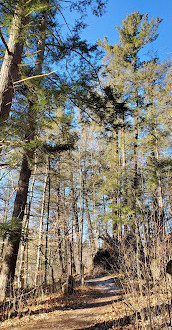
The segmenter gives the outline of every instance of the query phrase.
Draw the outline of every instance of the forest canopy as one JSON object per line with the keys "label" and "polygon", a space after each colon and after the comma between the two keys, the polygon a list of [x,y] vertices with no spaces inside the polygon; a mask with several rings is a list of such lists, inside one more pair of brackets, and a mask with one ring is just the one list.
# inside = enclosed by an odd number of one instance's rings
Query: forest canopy
{"label": "forest canopy", "polygon": [[[159,263],[169,255],[152,255],[151,250],[153,244],[159,247],[172,231],[171,213],[172,203],[171,117],[171,61],[167,59],[162,61],[152,54],[143,59],[141,54],[145,46],[149,47],[158,37],[158,29],[161,22],[160,18],[151,19],[148,14],[135,11],[127,15],[117,29],[120,40],[113,45],[109,44],[107,37],[93,45],[79,36],[85,26],[84,19],[89,7],[94,15],[102,15],[105,9],[105,2],[100,0],[64,1],[9,1],[0,2],[0,59],[1,63],[0,80],[0,229],[1,238],[0,281],[0,296],[3,301],[14,282],[19,288],[32,287],[53,282],[77,273],[84,277],[84,267],[88,267],[88,255],[93,259],[99,247],[118,245],[115,262],[119,269],[122,241],[127,250],[126,237],[134,237],[133,250],[140,263],[149,258],[159,258]],[[143,274],[143,269],[136,264],[134,271],[140,279]],[[69,11],[77,17],[72,28],[69,22]]]}

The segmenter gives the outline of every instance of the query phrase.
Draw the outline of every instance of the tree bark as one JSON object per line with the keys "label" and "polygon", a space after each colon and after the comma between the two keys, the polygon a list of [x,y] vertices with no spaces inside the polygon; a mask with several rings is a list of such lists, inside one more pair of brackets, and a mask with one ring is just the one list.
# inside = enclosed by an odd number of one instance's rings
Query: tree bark
{"label": "tree bark", "polygon": [[31,171],[28,164],[28,159],[27,154],[24,154],[19,179],[17,192],[14,204],[14,208],[12,216],[11,229],[8,235],[8,242],[4,259],[0,276],[0,298],[2,302],[5,297],[6,291],[10,286],[13,282],[15,273],[16,264],[18,253],[21,236],[22,228],[22,224],[27,198],[29,184],[29,180],[31,175]]}
{"label": "tree bark", "polygon": [[85,186],[84,182],[83,173],[81,165],[81,160],[80,162],[80,227],[81,225],[80,234],[80,272],[81,284],[83,287],[84,283],[84,272],[83,255],[83,245],[84,223],[84,198],[83,193],[84,195]]}
{"label": "tree bark", "polygon": [[[23,225],[22,232],[22,240],[21,245],[20,260],[18,276],[18,287],[21,288],[27,287],[27,275],[24,282],[25,266],[25,257],[28,239],[28,232],[30,216],[32,200],[33,200],[33,193],[35,182],[36,170],[37,172],[36,156],[35,159],[35,165],[34,169],[33,178],[32,184],[30,190],[30,197],[29,201],[28,206],[26,209],[26,217]],[[27,273],[27,268],[26,271]]]}
{"label": "tree bark", "polygon": [[[115,149],[114,153],[115,163],[114,167],[115,177],[115,186],[113,199],[112,201],[115,208],[116,209],[112,210],[113,214],[114,214],[116,219],[113,222],[113,235],[114,237],[117,236],[118,230],[118,226],[119,224],[117,219],[119,218],[119,207],[118,209],[119,201],[119,187],[118,189],[119,184],[119,180],[118,176],[119,168],[119,131],[118,127],[117,127],[114,133],[114,143]],[[115,111],[114,116],[115,120],[117,120],[117,114]]]}
{"label": "tree bark", "polygon": [[23,23],[22,14],[21,10],[16,9],[12,23],[8,43],[0,73],[0,124],[8,118],[12,103],[12,99],[14,95],[14,89],[13,82],[17,81],[19,69],[19,65],[21,62],[23,50],[24,41],[21,37],[21,32]]}
{"label": "tree bark", "polygon": [[[125,134],[125,115],[124,110],[122,113],[122,117],[123,127],[121,129],[121,135],[122,153],[122,171],[123,183],[122,181],[123,187],[123,205],[125,208],[128,204],[128,197],[127,199],[128,194],[127,181],[126,162],[126,156],[125,139],[126,139]],[[126,223],[124,223],[124,233],[125,235],[128,231],[128,224]]]}
{"label": "tree bark", "polygon": [[[95,252],[96,252],[96,248],[95,243],[93,232],[93,228],[90,215],[89,207],[88,202],[88,198],[87,193],[85,188],[85,194],[84,192],[85,196],[84,196],[85,201],[85,205],[87,218],[88,226],[88,230],[90,243],[92,256],[94,256]],[[86,178],[85,181],[86,183]]]}
{"label": "tree bark", "polygon": [[45,251],[45,272],[44,283],[47,284],[47,280],[48,266],[48,237],[49,223],[50,209],[50,205],[51,189],[50,172],[50,159],[48,156],[48,198],[47,211],[47,215],[46,230],[46,234]]}
{"label": "tree bark", "polygon": [[78,214],[77,203],[77,199],[76,192],[74,187],[73,172],[71,172],[71,183],[72,199],[72,204],[74,220],[75,231],[76,243],[78,258],[79,261],[80,257],[80,236],[79,238],[80,233],[79,222]]}
{"label": "tree bark", "polygon": [[[8,289],[9,285],[13,283],[18,253],[22,232],[22,225],[27,198],[29,184],[29,180],[31,175],[31,170],[28,162],[33,160],[34,150],[29,147],[29,143],[34,140],[36,128],[36,123],[35,118],[33,114],[32,108],[35,103],[35,99],[34,96],[30,102],[28,110],[28,125],[26,126],[26,130],[25,139],[28,144],[28,148],[24,152],[20,174],[17,192],[14,204],[14,207],[11,224],[11,229],[8,235],[8,243],[4,259],[0,276],[0,298],[2,302],[5,297],[6,289]],[[45,33],[41,34],[46,30],[46,15],[45,11],[42,15],[42,21],[40,29],[40,37],[37,48],[39,50],[35,67],[35,74],[41,73],[44,55],[45,47]],[[17,35],[16,35],[14,40],[16,40]],[[16,23],[17,27],[20,26]],[[39,68],[40,72],[37,72]]]}
{"label": "tree bark", "polygon": [[69,232],[69,225],[68,218],[66,210],[67,210],[66,195],[66,190],[64,186],[63,191],[63,202],[62,215],[63,231],[63,238],[64,236],[63,245],[63,252],[64,268],[63,281],[65,278],[65,282],[67,279],[70,271],[69,267],[70,253],[70,249]]}
{"label": "tree bark", "polygon": [[71,274],[69,275],[73,275],[73,273],[76,273],[76,269],[74,255],[74,244],[73,229],[73,220],[72,223],[72,231],[70,243],[70,257],[71,261],[70,259],[71,265]]}
{"label": "tree bark", "polygon": [[47,160],[46,169],[44,180],[44,184],[42,197],[41,214],[40,216],[39,231],[38,247],[37,252],[37,259],[35,275],[35,286],[37,285],[38,281],[38,275],[40,263],[41,245],[42,245],[43,227],[43,221],[45,205],[45,197],[47,186],[49,173],[49,164]]}
{"label": "tree bark", "polygon": [[[60,268],[60,272],[59,277],[63,275],[65,271],[64,268],[64,263],[62,249],[62,238],[60,225],[61,219],[61,208],[60,204],[61,200],[60,191],[60,183],[59,181],[57,188],[57,209],[56,214],[57,228],[57,232],[58,248],[59,258]],[[58,172],[57,173],[59,179],[60,177],[60,158],[59,156]]]}

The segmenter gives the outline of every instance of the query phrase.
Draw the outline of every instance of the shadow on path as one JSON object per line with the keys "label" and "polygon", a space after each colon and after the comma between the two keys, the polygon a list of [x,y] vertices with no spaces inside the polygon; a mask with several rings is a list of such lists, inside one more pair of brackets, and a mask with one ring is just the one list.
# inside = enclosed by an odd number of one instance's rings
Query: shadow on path
{"label": "shadow on path", "polygon": [[[110,329],[114,327],[123,327],[130,324],[133,324],[133,329],[135,328],[134,325],[136,321],[136,319],[139,320],[141,320],[141,313],[145,315],[145,320],[148,320],[148,308],[143,308],[140,312],[134,313],[130,315],[110,321],[105,322],[97,323],[92,326],[81,328],[75,329],[78,330],[105,330]],[[162,304],[154,306],[151,307],[151,311],[154,315],[153,314],[154,318],[159,316],[164,308],[167,312],[169,306],[165,303],[162,303]],[[164,324],[164,328],[166,328],[166,326],[168,325]]]}
{"label": "shadow on path", "polygon": [[[37,323],[34,323],[34,329],[40,329],[49,328],[49,324],[51,323],[51,329],[77,329],[77,327],[81,329],[87,329],[82,327],[91,325],[96,321],[99,314],[104,312],[108,306],[112,305],[115,302],[123,300],[121,292],[115,284],[115,280],[112,278],[102,277],[104,278],[99,278],[86,280],[86,288],[79,295],[76,289],[75,293],[67,298],[58,297],[54,297],[49,300],[44,299],[38,303],[42,306],[37,306],[36,309],[32,306],[27,305],[24,311],[20,310],[20,314],[17,310],[10,310],[10,314],[3,315],[3,320],[9,317],[12,318],[16,316],[22,318],[27,315],[32,315],[47,314],[52,312],[59,311],[61,320],[53,321],[53,317],[52,315],[44,322],[41,321]],[[24,325],[24,329],[31,329],[31,324],[29,324],[25,326]],[[101,328],[101,324],[99,324],[100,330]],[[93,328],[87,328],[90,329],[95,329]]]}

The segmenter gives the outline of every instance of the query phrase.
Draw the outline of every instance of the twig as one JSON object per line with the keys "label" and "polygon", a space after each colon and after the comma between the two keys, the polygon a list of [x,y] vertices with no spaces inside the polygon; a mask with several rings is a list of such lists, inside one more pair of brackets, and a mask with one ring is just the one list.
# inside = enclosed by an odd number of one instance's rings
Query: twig
{"label": "twig", "polygon": [[128,306],[132,311],[137,313],[136,309],[129,303],[129,304],[124,301],[123,302],[126,306],[127,304],[127,308]]}
{"label": "twig", "polygon": [[19,83],[33,79],[42,77],[51,75],[52,74],[58,71],[56,69],[55,71],[51,71],[53,72],[43,74],[30,77],[25,78],[14,82],[13,83],[15,86],[18,82]]}

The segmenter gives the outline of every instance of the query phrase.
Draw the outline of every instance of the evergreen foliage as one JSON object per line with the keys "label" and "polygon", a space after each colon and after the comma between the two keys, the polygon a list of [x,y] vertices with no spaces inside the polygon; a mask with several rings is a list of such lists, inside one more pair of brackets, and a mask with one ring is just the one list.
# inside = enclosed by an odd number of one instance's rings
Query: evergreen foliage
{"label": "evergreen foliage", "polygon": [[[5,55],[10,62],[11,56],[4,41],[13,32],[12,25],[17,10],[21,19],[18,38],[13,41],[14,49],[19,43],[21,47],[14,82],[8,75],[5,92],[10,97],[7,112],[1,116],[0,149],[0,164],[2,171],[0,182],[2,191],[0,195],[0,231],[3,247],[6,239],[8,248],[2,254],[0,285],[1,299],[5,298],[5,291],[17,277],[21,286],[21,277],[25,276],[25,287],[53,281],[60,278],[65,282],[67,276],[76,272],[80,274],[82,283],[84,264],[90,257],[83,258],[83,250],[88,252],[92,260],[100,244],[114,251],[118,244],[116,260],[125,258],[127,239],[133,240],[133,249],[127,251],[127,258],[133,258],[132,273],[140,279],[145,276],[144,268],[148,263],[149,253],[156,237],[157,246],[171,231],[171,195],[172,163],[170,155],[171,143],[171,61],[165,61],[161,63],[156,56],[144,57],[142,50],[158,38],[158,29],[161,19],[149,20],[147,14],[141,14],[137,11],[127,15],[118,29],[120,41],[113,46],[109,44],[107,38],[98,42],[105,52],[102,68],[99,63],[101,53],[98,45],[90,45],[87,41],[80,38],[80,32],[84,25],[83,18],[89,5],[94,15],[101,15],[105,8],[105,2],[100,0],[60,1],[9,1],[0,2],[1,15],[0,22],[4,22],[1,29],[1,55]],[[65,13],[66,3],[69,10],[78,12],[81,18],[75,21],[73,27],[69,27]],[[19,250],[24,261],[20,266],[16,267]],[[29,281],[28,268],[32,275],[36,268],[35,279]],[[12,73],[13,64],[9,64]],[[26,257],[26,248],[30,255]]]}

